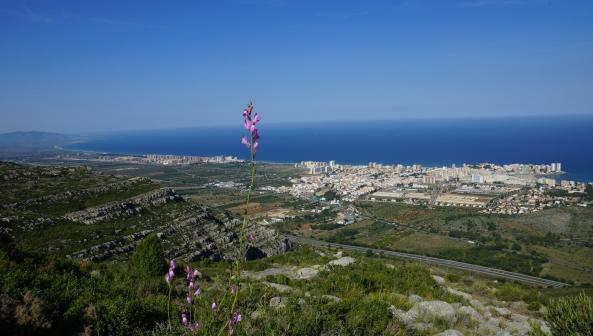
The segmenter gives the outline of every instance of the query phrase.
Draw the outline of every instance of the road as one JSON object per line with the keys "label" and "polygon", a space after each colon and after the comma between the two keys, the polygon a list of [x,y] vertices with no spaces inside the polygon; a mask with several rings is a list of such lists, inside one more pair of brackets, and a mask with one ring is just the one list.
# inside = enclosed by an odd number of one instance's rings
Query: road
{"label": "road", "polygon": [[432,264],[454,268],[475,273],[478,273],[494,277],[497,277],[537,286],[559,288],[568,287],[569,285],[565,283],[508,271],[493,268],[456,261],[406,253],[365,247],[333,243],[312,239],[290,235],[285,235],[288,239],[310,245],[328,246],[361,252],[366,252],[369,250],[376,254],[383,253],[384,255],[411,260],[424,263]]}

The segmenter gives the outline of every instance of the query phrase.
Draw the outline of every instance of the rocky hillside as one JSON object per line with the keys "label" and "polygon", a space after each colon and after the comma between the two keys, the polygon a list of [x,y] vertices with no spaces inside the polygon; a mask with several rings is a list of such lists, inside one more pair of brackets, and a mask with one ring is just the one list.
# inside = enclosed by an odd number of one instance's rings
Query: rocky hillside
{"label": "rocky hillside", "polygon": [[[0,232],[8,233],[21,244],[33,250],[56,253],[78,259],[103,260],[125,258],[132,251],[139,240],[152,233],[160,237],[169,256],[196,261],[202,258],[217,259],[228,259],[233,257],[238,243],[237,234],[241,221],[226,213],[186,201],[171,188],[162,188],[150,179],[96,174],[85,167],[66,168],[56,167],[23,166],[10,163],[0,163],[0,189],[4,192],[0,196]],[[281,237],[271,228],[250,223],[248,241],[248,259],[285,252],[289,247],[288,241]]]}
{"label": "rocky hillside", "polygon": [[[340,305],[357,296],[359,300],[381,302],[389,317],[383,317],[393,324],[384,331],[391,334],[454,336],[471,335],[528,335],[536,331],[550,335],[550,327],[543,321],[541,312],[518,297],[504,296],[509,287],[518,292],[523,289],[494,281],[470,277],[462,278],[438,268],[430,269],[403,264],[389,259],[379,260],[357,255],[347,256],[340,250],[317,249],[313,258],[307,258],[316,264],[304,261],[301,265],[277,263],[258,271],[245,271],[243,275],[255,282],[270,288],[271,294],[263,311],[298,311],[299,307],[311,305]],[[332,288],[328,281],[340,284],[341,288]],[[260,319],[262,311],[251,314]]]}

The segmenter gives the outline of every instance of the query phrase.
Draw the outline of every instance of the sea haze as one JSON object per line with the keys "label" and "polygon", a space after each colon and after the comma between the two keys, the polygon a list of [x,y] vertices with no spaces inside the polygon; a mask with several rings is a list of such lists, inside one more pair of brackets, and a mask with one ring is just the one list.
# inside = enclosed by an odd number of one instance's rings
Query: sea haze
{"label": "sea haze", "polygon": [[[593,181],[593,116],[573,117],[529,117],[462,119],[443,119],[295,124],[260,124],[261,145],[257,160],[277,162],[322,161],[335,160],[339,163],[354,164],[365,164],[369,162],[412,164],[417,163],[428,166],[489,162],[498,164],[515,163],[542,163],[561,162],[563,169],[569,173],[561,178],[582,181]],[[111,153],[144,154],[150,153],[211,156],[218,155],[229,155],[247,158],[247,150],[239,143],[243,131],[242,124],[238,122],[236,126],[213,127],[107,133],[93,136],[89,141],[68,146],[67,148]]]}

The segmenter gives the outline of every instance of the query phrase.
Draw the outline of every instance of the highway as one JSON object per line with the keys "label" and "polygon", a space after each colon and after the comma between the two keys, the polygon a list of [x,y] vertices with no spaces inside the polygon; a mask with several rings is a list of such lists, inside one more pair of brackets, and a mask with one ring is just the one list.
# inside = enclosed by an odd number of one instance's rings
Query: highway
{"label": "highway", "polygon": [[489,276],[502,278],[527,284],[537,286],[559,288],[568,287],[569,285],[565,283],[508,271],[472,264],[450,260],[413,254],[372,248],[334,243],[290,235],[285,235],[288,239],[293,241],[311,245],[326,246],[361,252],[366,252],[369,250],[376,254],[382,253],[385,255],[425,263],[449,267],[471,272],[483,274]]}

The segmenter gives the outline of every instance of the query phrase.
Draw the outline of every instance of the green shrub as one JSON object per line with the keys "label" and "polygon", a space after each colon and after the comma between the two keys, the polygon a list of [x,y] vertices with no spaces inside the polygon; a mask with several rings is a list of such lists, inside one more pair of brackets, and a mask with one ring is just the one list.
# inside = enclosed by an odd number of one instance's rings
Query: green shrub
{"label": "green shrub", "polygon": [[457,282],[462,278],[459,275],[451,273],[447,273],[449,274],[446,274],[445,279],[450,282]]}
{"label": "green shrub", "polygon": [[349,310],[346,314],[346,327],[351,335],[382,335],[387,327],[388,324],[392,318],[389,307],[386,303],[380,301],[368,300],[363,301],[355,300],[348,300],[342,303]]}
{"label": "green shrub", "polygon": [[145,329],[152,329],[153,325],[150,325],[151,321],[157,321],[166,319],[166,310],[162,307],[166,307],[166,301],[162,298],[157,297],[137,298],[130,298],[118,297],[116,298],[110,298],[100,303],[98,309],[99,323],[98,323],[100,334],[109,335],[130,335],[139,333]]}
{"label": "green shrub", "polygon": [[506,301],[516,301],[523,300],[528,294],[528,289],[512,284],[504,284],[496,290],[495,294],[498,299]]}
{"label": "green shrub", "polygon": [[150,235],[138,244],[130,260],[131,269],[135,275],[142,276],[157,276],[165,273],[167,265],[160,239],[154,235]]}
{"label": "green shrub", "polygon": [[582,293],[577,296],[555,299],[550,301],[544,317],[547,323],[550,325],[553,335],[566,335],[589,336],[593,335],[593,298]]}

